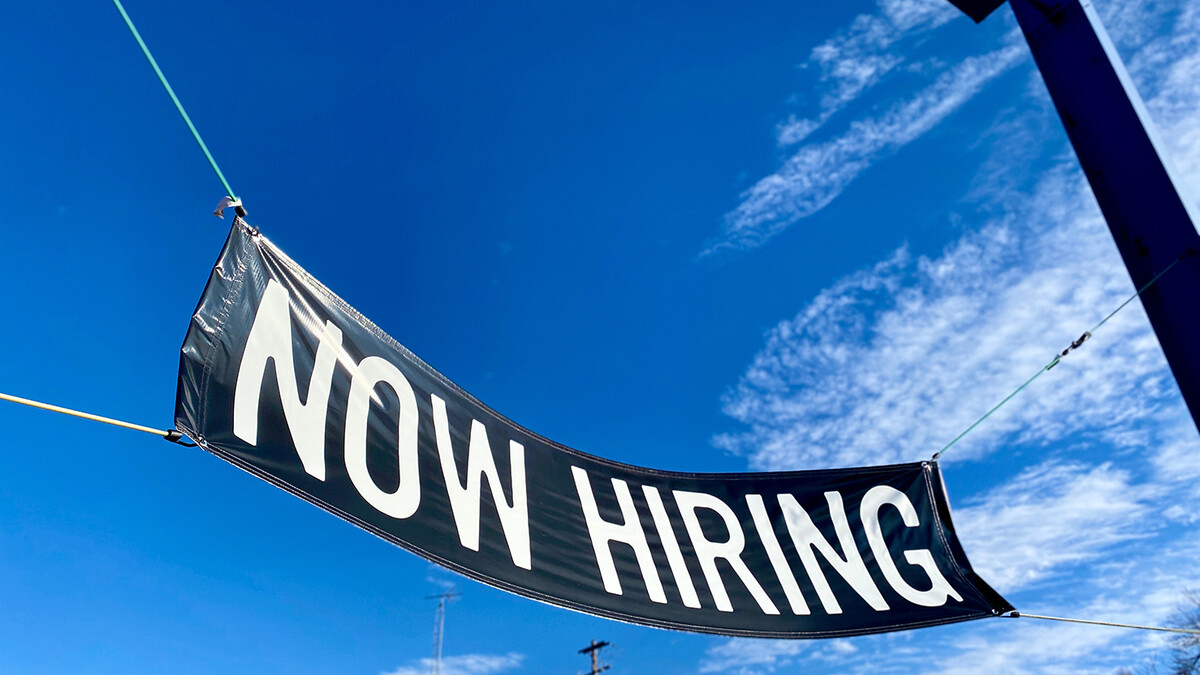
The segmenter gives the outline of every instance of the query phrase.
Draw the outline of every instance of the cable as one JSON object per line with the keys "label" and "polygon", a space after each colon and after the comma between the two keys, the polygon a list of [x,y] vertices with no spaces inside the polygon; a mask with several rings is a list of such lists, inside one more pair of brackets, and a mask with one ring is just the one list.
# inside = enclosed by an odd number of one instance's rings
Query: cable
{"label": "cable", "polygon": [[175,429],[163,430],[92,414],[11,395],[0,393],[0,399],[40,409],[59,413],[129,429],[152,434],[163,438],[171,442],[195,448],[194,444],[187,443],[182,441],[183,436],[181,432]]}
{"label": "cable", "polygon": [[944,453],[1039,377],[1057,365],[1069,352],[1079,348],[1095,332],[1132,301],[1141,295],[1183,259],[1193,253],[1189,250],[1178,257],[1106,316],[1089,331],[1085,332],[1067,348],[1049,362],[962,432],[932,456],[932,460],[936,460]]}
{"label": "cable", "polygon": [[1059,361],[1059,357],[1055,357],[1055,359],[1038,371],[981,417],[963,431],[939,451],[932,456],[932,460],[936,460],[946,451],[978,426],[1001,407],[1014,397],[1035,380],[1050,369]]}
{"label": "cable", "polygon": [[1178,633],[1192,635],[1200,635],[1200,630],[1192,629],[1159,627],[1120,623],[1090,620],[1066,618],[1031,614],[1014,611],[1010,614],[1006,616],[1010,618],[1022,618],[1020,617],[1095,625],[1117,627],[1166,632]]}
{"label": "cable", "polygon": [[1094,332],[1102,326],[1127,305],[1149,288],[1153,284],[1180,262],[1188,256],[1194,253],[1189,249],[1156,275],[1134,294],[1128,298],[1088,332]]}
{"label": "cable", "polygon": [[176,107],[231,198],[236,200],[237,196],[223,174],[216,162],[166,78],[119,0],[113,0],[115,5]]}

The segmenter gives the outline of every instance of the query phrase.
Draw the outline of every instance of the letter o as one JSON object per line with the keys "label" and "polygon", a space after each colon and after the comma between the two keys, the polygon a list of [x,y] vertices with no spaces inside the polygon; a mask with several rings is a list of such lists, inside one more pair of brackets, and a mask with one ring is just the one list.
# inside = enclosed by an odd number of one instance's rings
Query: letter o
{"label": "letter o", "polygon": [[[414,515],[420,501],[420,484],[418,458],[418,415],[416,398],[410,383],[396,367],[383,358],[371,356],[363,359],[354,372],[346,411],[344,457],[349,477],[360,495],[377,510],[393,518],[404,519]],[[397,394],[399,401],[397,451],[398,455],[399,485],[395,493],[387,493],[380,489],[370,476],[367,466],[367,436],[372,394],[376,386],[381,382],[389,385]]]}

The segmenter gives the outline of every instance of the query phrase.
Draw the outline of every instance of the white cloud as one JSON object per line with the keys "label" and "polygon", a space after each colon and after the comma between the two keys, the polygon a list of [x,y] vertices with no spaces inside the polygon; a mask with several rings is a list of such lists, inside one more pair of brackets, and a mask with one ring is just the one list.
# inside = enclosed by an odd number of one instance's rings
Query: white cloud
{"label": "white cloud", "polygon": [[[803,145],[775,173],[760,180],[742,194],[740,206],[725,216],[724,233],[701,251],[700,258],[724,252],[755,248],[799,220],[825,207],[854,179],[880,157],[909,143],[925,133],[977,93],[987,83],[1026,56],[1024,45],[1010,45],[983,55],[967,58],[939,75],[935,80],[910,99],[894,105],[880,116],[853,122],[846,132],[828,141]],[[781,128],[781,135],[794,133]]]}
{"label": "white cloud", "polygon": [[427,572],[425,581],[440,588],[444,592],[448,593],[456,590],[459,577],[440,566],[431,563],[427,568]]}
{"label": "white cloud", "polygon": [[[1025,617],[990,619],[950,626],[829,641],[792,642],[768,640],[731,639],[707,649],[699,672],[751,675],[799,670],[801,665],[809,672],[867,672],[883,674],[938,673],[1111,673],[1119,666],[1136,666],[1147,661],[1164,642],[1163,634],[1057,622]],[[1008,597],[1026,613],[1150,625],[1164,625],[1187,588],[1194,587],[1195,560],[1200,559],[1200,535],[1189,533],[1169,543],[1157,542],[1129,548],[1127,554],[1110,556],[1109,562],[1076,568],[1053,587],[1037,588]]]}
{"label": "white cloud", "polygon": [[[471,654],[446,657],[442,659],[440,671],[443,675],[490,675],[512,671],[520,668],[524,658],[524,654],[514,653],[502,654],[504,655]],[[410,664],[382,674],[383,675],[427,675],[430,671],[433,659],[425,658]]]}
{"label": "white cloud", "polygon": [[949,3],[938,0],[880,0],[878,14],[859,14],[849,27],[813,49],[805,66],[814,66],[820,73],[820,81],[825,91],[820,97],[820,110],[815,118],[799,118],[793,115],[777,126],[777,139],[781,147],[798,143],[823,124],[834,114],[860,95],[905,61],[903,52],[891,49],[897,42],[939,27],[959,14]]}
{"label": "white cloud", "polygon": [[1148,535],[1153,529],[1150,498],[1162,496],[1161,491],[1145,484],[1132,485],[1129,474],[1106,464],[1092,467],[1077,463],[1069,464],[1049,461],[1028,469],[982,497],[970,500],[967,507],[958,510],[955,517],[961,540],[976,570],[1000,592],[1006,594],[1029,588],[1063,567],[1091,561],[1120,543]]}
{"label": "white cloud", "polygon": [[771,672],[780,667],[791,665],[793,658],[805,650],[805,644],[794,640],[777,640],[733,638],[708,649],[705,658],[700,668],[700,673],[732,673],[736,675],[747,675],[760,672]]}
{"label": "white cloud", "polygon": [[[1200,98],[1200,6],[1193,3],[1184,7],[1176,19],[1171,33],[1148,43],[1131,61],[1130,70],[1147,99],[1147,106],[1169,152],[1168,159],[1183,180],[1184,196],[1193,207],[1200,206],[1200,192],[1197,188],[1200,181],[1200,116],[1196,113]],[[1193,218],[1197,218],[1197,210],[1193,209]]]}
{"label": "white cloud", "polygon": [[1186,415],[1181,412],[1180,419],[1171,427],[1172,433],[1164,433],[1158,440],[1156,452],[1151,455],[1151,463],[1157,481],[1179,492],[1162,510],[1162,515],[1169,520],[1193,527],[1200,519],[1200,445]]}
{"label": "white cloud", "polygon": [[1131,3],[1111,2],[1097,3],[1092,6],[1101,16],[1102,23],[1106,26],[1119,49],[1125,54],[1133,50],[1145,52],[1147,43],[1160,36],[1171,15],[1179,10],[1180,1],[1176,0],[1163,2],[1147,3]]}
{"label": "white cloud", "polygon": [[[792,224],[826,207],[850,182],[879,159],[919,137],[976,94],[981,88],[1028,54],[1023,41],[1014,32],[1005,47],[988,54],[967,58],[951,68],[932,61],[915,64],[904,71],[930,71],[937,78],[909,101],[897,104],[883,116],[853,121],[845,131],[831,139],[803,144],[776,170],[740,195],[740,205],[726,215],[722,233],[704,246],[699,258],[756,248]],[[878,14],[858,15],[849,28],[814,48],[808,63],[820,71],[820,111],[811,117],[791,115],[775,127],[781,148],[803,142],[835,114],[906,62],[902,51],[893,49],[897,42],[941,26],[958,13],[949,3],[920,0],[881,0]],[[1192,105],[1200,91],[1200,10],[1194,4],[1179,8],[1167,1],[1148,9],[1126,5],[1104,6],[1117,43],[1127,50],[1137,48],[1129,63],[1134,76],[1166,72],[1166,76],[1149,87],[1141,76],[1143,92],[1153,96],[1152,112],[1178,146],[1200,150],[1200,122]],[[1183,174],[1195,174],[1200,168],[1200,152],[1178,153]],[[1173,20],[1168,38],[1154,38],[1155,31]]]}
{"label": "white cloud", "polygon": [[[764,346],[724,401],[726,411],[744,430],[717,436],[716,445],[745,456],[754,469],[797,469],[926,459],[1134,291],[1074,158],[1068,151],[1050,169],[999,190],[985,190],[987,212],[1001,214],[972,228],[938,253],[918,257],[902,247],[886,259],[838,281],[767,333]],[[1163,626],[1185,589],[1194,587],[1200,550],[1200,441],[1137,301],[945,455],[952,495],[959,470],[990,486],[957,502],[955,525],[975,568],[1021,610],[1031,613]],[[1104,673],[1145,662],[1163,639],[1153,633],[1025,619],[998,619],[942,628],[848,639],[853,649],[832,667],[839,671]],[[1138,47],[1130,67],[1194,204],[1200,173],[1200,4],[1164,4],[1147,17],[1130,18],[1129,35],[1116,34],[1118,45]],[[793,652],[767,641],[749,647],[730,640],[706,652],[705,672],[764,673],[816,657],[819,646]],[[1005,118],[993,155],[1027,123],[1046,123],[1032,114],[1027,120]],[[1156,36],[1146,22],[1170,26]],[[738,666],[738,654],[758,655]]]}
{"label": "white cloud", "polygon": [[[718,446],[748,456],[755,469],[782,469],[913,460],[927,458],[1133,291],[1073,155],[1064,155],[1059,165],[1037,178],[1034,195],[1000,190],[989,207],[1003,214],[947,247],[940,255],[914,259],[903,249],[872,268],[843,279],[817,296],[804,310],[768,333],[766,344],[724,403],[727,414],[750,427],[748,431],[717,436]],[[1126,448],[1145,443],[1131,425],[1177,400],[1175,387],[1139,304],[1134,302],[1087,343],[985,423],[986,434],[973,433],[952,450],[949,459],[981,458],[1005,442],[1055,442],[1079,431]],[[1200,6],[1192,4],[1175,14],[1171,31],[1145,43],[1133,60],[1152,54],[1157,70],[1135,68],[1140,89],[1157,92],[1146,101],[1159,124],[1169,156],[1175,158],[1185,196],[1194,203],[1200,178],[1200,31]],[[771,208],[751,209],[752,198],[739,209],[752,223],[782,222]],[[854,160],[823,178],[835,183],[862,167]],[[993,139],[999,154],[1007,152],[1005,138],[1020,135],[1009,118],[1003,138]],[[780,200],[791,185],[777,176]],[[748,230],[750,239],[771,229]]]}
{"label": "white cloud", "polygon": [[738,638],[730,638],[707,649],[699,669],[700,673],[725,673],[731,675],[759,675],[796,666],[801,659],[807,664],[815,661],[838,662],[854,655],[859,649],[849,640],[840,639],[808,641]]}
{"label": "white cloud", "polygon": [[[903,249],[873,268],[846,278],[817,296],[806,308],[768,333],[766,345],[725,400],[725,412],[751,430],[716,437],[717,446],[746,455],[757,469],[792,469],[927,459],[1133,292],[1096,208],[1070,207],[1092,200],[1076,170],[1061,170],[1043,177],[1038,194],[1006,216],[962,237],[938,256],[912,259]],[[951,459],[979,458],[1005,443],[1024,442],[1049,443],[1079,433],[1130,444],[1129,424],[1178,396],[1140,306],[1133,302],[1090,340],[984,423],[986,432],[969,435],[946,455]]]}
{"label": "white cloud", "polygon": [[[954,641],[954,649],[934,651],[933,666],[925,672],[951,673],[1002,672],[1076,673],[1083,672],[1111,673],[1118,666],[1133,667],[1145,662],[1163,643],[1163,634],[1024,618],[998,620]],[[1095,567],[1092,574],[1076,574],[1065,586],[1084,591],[1082,601],[1067,601],[1056,598],[1031,599],[1018,605],[1030,613],[1145,625],[1164,625],[1189,584],[1194,585],[1195,560],[1200,556],[1200,537],[1190,534],[1169,545],[1146,548],[1115,563]]]}
{"label": "white cloud", "polygon": [[965,58],[951,68],[935,58],[905,65],[916,39],[962,14],[945,0],[878,0],[876,13],[857,15],[849,26],[815,47],[802,67],[817,72],[817,106],[811,115],[792,114],[776,125],[777,142],[781,149],[802,143],[840,111],[891,74],[901,72],[933,80],[910,100],[899,104],[879,117],[854,121],[848,129],[833,139],[802,145],[774,172],[740,195],[741,204],[726,216],[722,234],[706,244],[699,258],[757,247],[795,222],[825,207],[860,173],[880,157],[916,139],[979,91],[985,84],[1025,56],[1027,50],[1011,35],[1007,46],[988,54]]}
{"label": "white cloud", "polygon": [[941,25],[949,20],[960,16],[960,12],[947,2],[935,0],[880,0],[878,4],[883,14],[900,30],[907,31],[919,27],[933,28]]}

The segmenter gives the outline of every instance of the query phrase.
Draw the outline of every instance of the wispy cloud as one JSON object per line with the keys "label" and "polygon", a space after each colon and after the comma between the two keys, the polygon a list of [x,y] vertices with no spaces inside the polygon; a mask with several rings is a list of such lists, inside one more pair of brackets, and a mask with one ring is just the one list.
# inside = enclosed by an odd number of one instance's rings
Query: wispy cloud
{"label": "wispy cloud", "polygon": [[[1154,94],[1147,97],[1147,104],[1159,130],[1171,150],[1170,159],[1183,178],[1192,205],[1200,207],[1200,142],[1200,116],[1196,113],[1200,98],[1200,6],[1190,3],[1181,9],[1172,32],[1166,36],[1150,42],[1132,58],[1131,70],[1135,77],[1140,74]],[[1160,77],[1150,78],[1150,73],[1161,73]]]}
{"label": "wispy cloud", "polygon": [[[1022,185],[1035,185],[1033,192],[981,190],[974,196],[989,200],[981,210],[998,215],[970,229],[938,253],[917,257],[904,248],[819,292],[800,312],[767,332],[764,346],[724,400],[725,410],[744,430],[716,436],[716,445],[744,456],[755,469],[788,469],[911,461],[930,456],[1134,290],[1072,155],[1067,154]],[[1153,625],[1165,622],[1185,588],[1194,587],[1200,539],[1194,527],[1200,508],[1200,443],[1139,304],[1134,302],[1085,344],[945,455],[952,496],[956,471],[970,472],[986,487],[973,496],[956,495],[955,524],[975,568],[1021,609],[1038,613]],[[1142,633],[1024,619],[1001,619],[936,629],[849,639],[844,655],[807,645],[803,651],[768,641],[715,642],[700,664],[707,672],[766,673],[825,654],[834,670],[885,672],[1105,672],[1142,663],[1162,639]],[[1200,4],[1156,8],[1153,20],[1172,24],[1156,37],[1146,31],[1146,17],[1130,21],[1134,37],[1117,41],[1138,48],[1131,61],[1134,77],[1154,77],[1141,85],[1184,184],[1194,197],[1200,177]],[[1006,135],[1020,122],[1006,119]],[[1002,138],[992,154],[1005,151]]]}
{"label": "wispy cloud", "polygon": [[[1015,44],[1015,35],[1007,46],[987,54],[968,57],[951,66],[933,59],[905,65],[916,39],[961,15],[952,5],[941,0],[878,0],[876,13],[858,15],[847,27],[815,47],[801,69],[817,72],[815,109],[804,115],[792,114],[776,125],[777,142],[781,149],[800,144],[779,169],[741,194],[739,206],[726,215],[722,233],[705,245],[698,258],[756,248],[797,221],[822,209],[872,163],[919,137],[977,93],[983,86],[1026,56],[1025,46]],[[852,120],[846,129],[831,139],[806,143],[812,134],[863,94],[894,73],[916,74],[926,82],[908,100],[897,103],[881,115]]]}
{"label": "wispy cloud", "polygon": [[847,131],[831,140],[803,145],[774,173],[760,180],[742,194],[740,206],[725,216],[724,232],[700,253],[701,258],[725,252],[755,248],[799,220],[825,207],[852,181],[879,158],[911,142],[925,133],[981,90],[988,82],[1007,70],[1026,55],[1023,45],[1010,45],[986,54],[965,59],[942,73],[931,83],[909,99],[896,104],[880,116],[852,122]]}
{"label": "wispy cloud", "polygon": [[776,668],[790,665],[795,657],[805,650],[805,644],[792,640],[768,640],[735,638],[723,642],[708,649],[700,668],[700,673],[731,673],[735,675],[748,675],[761,672],[773,672]]}
{"label": "wispy cloud", "polygon": [[1163,491],[1149,484],[1132,484],[1129,474],[1108,464],[1096,466],[1049,461],[1030,468],[981,497],[968,501],[969,506],[958,511],[956,518],[964,544],[978,572],[1000,591],[1009,593],[1030,588],[1065,566],[1091,561],[1117,544],[1136,538],[1145,538],[1153,532],[1150,502],[1152,498],[1163,496]]}
{"label": "wispy cloud", "polygon": [[1162,435],[1157,444],[1158,450],[1151,457],[1151,464],[1156,474],[1155,480],[1179,492],[1175,499],[1161,512],[1163,518],[1188,526],[1193,526],[1200,521],[1200,492],[1200,449],[1190,427],[1183,420],[1168,433]]}
{"label": "wispy cloud", "polygon": [[[1082,672],[1111,673],[1120,666],[1135,667],[1147,661],[1164,642],[1160,634],[1023,618],[1001,618],[933,629],[818,642],[735,639],[718,641],[706,651],[699,665],[700,672],[734,675],[760,675],[804,669],[809,672],[868,672],[884,674],[934,673],[993,673],[1024,672],[1073,674]],[[1115,557],[1112,562],[1073,569],[1055,588],[1039,589],[1010,597],[1020,609],[1034,613],[1160,626],[1174,609],[1184,590],[1194,584],[1195,560],[1200,559],[1200,535],[1188,534],[1171,542],[1158,541],[1133,549],[1134,555]],[[1030,526],[1046,520],[1039,517]]]}
{"label": "wispy cloud", "polygon": [[[766,345],[725,400],[725,412],[751,430],[717,436],[717,446],[748,456],[755,469],[780,469],[919,460],[932,455],[1133,291],[1095,206],[1079,209],[1091,199],[1077,171],[1065,168],[1045,176],[1035,197],[1001,218],[961,238],[936,257],[913,258],[902,249],[873,268],[845,278],[816,297],[806,308],[768,333]],[[987,421],[986,433],[968,435],[949,455],[955,459],[978,458],[1012,441],[1053,442],[1077,433],[1105,436],[1121,443],[1125,425],[1178,396],[1140,306],[1133,304],[1021,396],[1018,405],[1009,405]]]}
{"label": "wispy cloud", "polygon": [[794,667],[801,660],[806,663],[817,661],[838,661],[859,651],[851,641],[843,639],[826,640],[818,642],[801,642],[793,640],[781,640],[733,638],[718,643],[707,650],[699,668],[700,673],[724,673],[730,675],[760,675]]}
{"label": "wispy cloud", "polygon": [[[439,668],[442,675],[491,675],[513,671],[520,668],[524,658],[524,654],[514,653],[503,654],[503,655],[473,654],[444,657]],[[430,671],[433,660],[426,658],[384,673],[381,675],[427,675]]]}
{"label": "wispy cloud", "polygon": [[[928,457],[1133,291],[1088,187],[1069,155],[1038,177],[1033,195],[999,192],[990,208],[1003,214],[963,236],[938,255],[915,258],[902,248],[873,267],[840,280],[766,335],[766,345],[725,400],[725,411],[750,430],[717,436],[717,446],[748,456],[756,469],[779,469],[912,460]],[[1139,305],[1134,302],[1085,345],[986,423],[987,434],[969,436],[953,450],[952,459],[977,458],[1012,441],[1055,442],[1079,431],[1126,448],[1139,443],[1129,424],[1176,400],[1175,387]],[[1171,31],[1146,44],[1134,59],[1146,53],[1170,59],[1144,87],[1157,93],[1147,100],[1193,201],[1200,178],[1200,46],[1200,6],[1181,10]],[[997,152],[1005,152],[1005,139],[997,138]]]}
{"label": "wispy cloud", "polygon": [[[948,673],[1009,672],[1073,673],[1084,672],[1111,672],[1119,666],[1133,667],[1142,664],[1164,641],[1160,634],[1028,619],[1010,620],[1006,619],[957,638],[952,649],[932,651],[926,672]],[[1200,537],[1189,534],[1176,541],[1147,548],[1141,555],[1131,556],[1112,564],[1095,567],[1091,574],[1074,575],[1064,586],[1080,592],[1077,600],[1067,600],[1057,597],[1025,602],[1030,613],[1056,614],[1107,621],[1161,625],[1173,610],[1187,586],[1194,583],[1195,561],[1200,554]]]}
{"label": "wispy cloud", "polygon": [[460,578],[444,568],[434,564],[430,564],[427,569],[425,580],[429,583],[438,587],[444,592],[452,592],[456,589]]}
{"label": "wispy cloud", "polygon": [[777,126],[777,139],[781,147],[800,142],[837,112],[906,61],[904,53],[891,47],[896,43],[936,28],[959,15],[952,5],[940,0],[880,0],[877,13],[858,15],[848,28],[835,35],[813,49],[804,67],[812,67],[819,71],[819,82],[824,91],[820,96],[819,111],[812,117],[791,116]]}

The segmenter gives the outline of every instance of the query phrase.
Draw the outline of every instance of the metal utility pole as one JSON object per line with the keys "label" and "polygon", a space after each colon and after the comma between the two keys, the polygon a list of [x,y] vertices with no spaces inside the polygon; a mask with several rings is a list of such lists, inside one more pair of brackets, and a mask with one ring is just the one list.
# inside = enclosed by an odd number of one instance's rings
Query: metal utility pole
{"label": "metal utility pole", "polygon": [[441,671],[442,650],[444,630],[445,610],[447,602],[462,596],[460,594],[449,590],[440,594],[428,596],[424,599],[438,599],[438,604],[435,613],[433,640],[433,653],[430,673],[433,675],[440,675]]}
{"label": "metal utility pole", "polygon": [[[1139,297],[1195,423],[1200,428],[1200,280],[1200,220],[1192,204],[1180,194],[1179,183],[1165,159],[1148,113],[1090,0],[1009,0],[1016,17],[1135,287],[1141,289],[1158,279]],[[978,23],[1005,0],[949,0]]]}
{"label": "metal utility pole", "polygon": [[606,641],[597,642],[593,639],[589,646],[579,650],[579,654],[590,654],[591,662],[591,666],[590,675],[597,675],[602,672],[607,670],[612,666],[608,665],[600,666],[598,662],[598,653],[601,648],[612,645]]}

